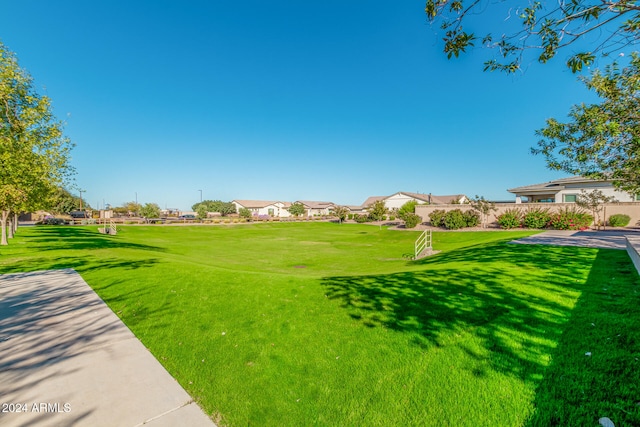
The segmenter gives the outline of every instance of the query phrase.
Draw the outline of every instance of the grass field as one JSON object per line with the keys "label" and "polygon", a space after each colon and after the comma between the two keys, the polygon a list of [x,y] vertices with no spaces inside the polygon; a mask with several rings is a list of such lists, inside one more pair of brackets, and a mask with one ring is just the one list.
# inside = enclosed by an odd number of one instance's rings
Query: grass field
{"label": "grass field", "polygon": [[418,233],[394,231],[367,225],[274,223],[249,225],[198,227],[122,227],[117,236],[98,235],[95,227],[58,227],[22,228],[10,246],[0,249],[0,273],[74,267],[219,425],[299,426],[308,425],[333,426],[598,426],[598,418],[608,416],[619,426],[640,426],[640,281],[625,251],[580,248],[515,245],[506,243],[529,232],[486,232],[434,233],[434,247],[442,253],[414,262],[407,259]]}

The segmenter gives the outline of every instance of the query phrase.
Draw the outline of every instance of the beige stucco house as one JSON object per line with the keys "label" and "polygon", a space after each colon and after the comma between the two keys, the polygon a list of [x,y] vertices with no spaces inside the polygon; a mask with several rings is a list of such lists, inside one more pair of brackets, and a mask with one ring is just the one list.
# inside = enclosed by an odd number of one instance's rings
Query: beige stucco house
{"label": "beige stucco house", "polygon": [[516,203],[574,203],[583,190],[587,192],[598,190],[602,192],[605,196],[614,197],[619,202],[629,202],[640,201],[639,195],[632,195],[615,189],[611,181],[605,180],[596,180],[579,176],[574,176],[542,183],[513,188],[506,190],[516,195]]}
{"label": "beige stucco house", "polygon": [[450,195],[438,196],[430,194],[403,192],[398,192],[389,196],[373,196],[368,198],[362,205],[365,208],[380,200],[384,201],[386,207],[391,210],[398,209],[406,203],[410,201],[415,201],[421,204],[452,204],[450,203],[461,204],[468,203],[469,199],[464,195]]}
{"label": "beige stucco house", "polygon": [[241,207],[250,210],[253,216],[260,216],[267,215],[272,217],[285,218],[291,216],[288,210],[292,203],[287,202],[252,200],[233,200],[232,202],[236,207],[237,212]]}
{"label": "beige stucco house", "polygon": [[299,200],[294,203],[300,203],[305,207],[306,213],[308,217],[329,215],[336,206],[333,202],[317,201],[305,201]]}

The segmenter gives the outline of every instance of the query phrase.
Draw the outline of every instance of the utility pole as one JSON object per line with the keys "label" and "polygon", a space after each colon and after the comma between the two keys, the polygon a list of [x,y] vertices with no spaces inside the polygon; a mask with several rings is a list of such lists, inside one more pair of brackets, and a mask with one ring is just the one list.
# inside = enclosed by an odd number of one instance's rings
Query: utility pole
{"label": "utility pole", "polygon": [[202,204],[203,199],[202,201],[202,190],[198,190],[200,193],[200,201]]}

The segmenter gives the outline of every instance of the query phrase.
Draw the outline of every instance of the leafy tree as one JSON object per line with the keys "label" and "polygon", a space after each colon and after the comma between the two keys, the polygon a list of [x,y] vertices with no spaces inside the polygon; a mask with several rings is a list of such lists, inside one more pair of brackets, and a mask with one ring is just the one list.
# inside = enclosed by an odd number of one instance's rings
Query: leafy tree
{"label": "leafy tree", "polygon": [[414,214],[415,212],[416,207],[418,203],[416,200],[409,200],[400,207],[397,212],[397,216],[401,219],[405,221],[406,221],[407,215],[410,214]]}
{"label": "leafy tree", "polygon": [[129,215],[129,210],[122,206],[112,207],[113,212],[119,215]]}
{"label": "leafy tree", "polygon": [[595,224],[598,227],[604,223],[600,215],[603,210],[603,203],[611,203],[616,201],[615,197],[607,196],[600,190],[596,189],[589,192],[581,189],[581,194],[577,195],[576,204],[581,208],[590,210],[592,212]]}
{"label": "leafy tree", "polygon": [[479,213],[480,217],[480,223],[484,229],[488,220],[488,217],[492,211],[496,211],[495,203],[488,201],[482,196],[476,195],[474,199],[470,199],[470,204],[473,209]]}
{"label": "leafy tree", "polygon": [[[591,48],[579,49],[569,57],[565,64],[574,72],[578,72],[586,65],[592,64],[598,57],[604,57],[638,41],[640,26],[640,9],[635,1],[615,0],[607,2],[595,2],[584,0],[560,1],[555,3],[536,0],[516,5],[488,0],[426,0],[425,12],[430,22],[438,22],[444,34],[444,51],[448,58],[457,57],[476,44],[495,49],[497,58],[486,61],[484,70],[514,72],[521,68],[525,52],[534,51],[539,63],[546,63],[561,50],[584,41],[590,42]],[[503,17],[496,25],[489,19],[471,21],[470,17],[479,14],[492,15],[497,13]],[[483,24],[492,28],[482,29],[483,35],[479,36],[465,28],[467,24],[478,26]],[[492,32],[502,35],[494,38]]]}
{"label": "leafy tree", "polygon": [[[68,190],[60,186],[52,195],[49,202],[49,207],[50,211],[55,214],[68,213],[77,210],[80,205],[80,198],[71,194]],[[90,205],[83,200],[82,202],[82,206],[90,209]]]}
{"label": "leafy tree", "polygon": [[231,202],[222,202],[219,207],[217,211],[221,213],[222,216],[226,216],[231,214],[235,214],[237,212],[236,209],[236,205]]}
{"label": "leafy tree", "polygon": [[635,194],[640,193],[640,114],[640,57],[633,53],[630,65],[620,70],[615,63],[605,68],[605,73],[594,71],[590,79],[582,78],[586,86],[597,93],[602,100],[600,104],[580,105],[573,106],[569,115],[571,122],[561,123],[554,119],[547,120],[547,126],[536,133],[542,138],[538,143],[538,148],[533,148],[532,153],[544,155],[548,168],[597,179],[611,179],[616,188]]}
{"label": "leafy tree", "polygon": [[222,216],[226,216],[230,214],[236,213],[236,209],[235,205],[231,202],[223,202],[219,200],[204,200],[204,201],[197,203],[192,206],[192,210],[196,211],[200,217],[204,218],[208,212],[216,212],[221,213]]}
{"label": "leafy tree", "polygon": [[252,214],[250,210],[246,208],[243,207],[238,210],[238,213],[241,218],[250,219],[252,216]]}
{"label": "leafy tree", "polygon": [[2,229],[0,244],[7,245],[6,236],[7,220],[10,214],[26,208],[35,209],[45,207],[51,196],[63,182],[67,180],[73,171],[69,163],[69,153],[72,147],[68,138],[64,137],[62,123],[56,120],[51,110],[51,101],[46,97],[41,96],[34,90],[32,79],[26,71],[19,66],[15,55],[0,42],[0,214],[0,222]]}
{"label": "leafy tree", "polygon": [[146,203],[145,205],[141,207],[139,213],[142,217],[147,218],[158,218],[160,215],[160,206],[155,203]]}
{"label": "leafy tree", "polygon": [[349,210],[346,206],[336,206],[333,210],[333,214],[338,218],[340,223],[342,223],[347,217],[350,211]]}
{"label": "leafy tree", "polygon": [[288,211],[293,215],[296,217],[304,214],[305,213],[305,209],[303,204],[298,202],[294,202],[289,208]]}
{"label": "leafy tree", "polygon": [[202,203],[194,205],[195,209],[194,210],[199,218],[201,219],[206,218],[209,211],[208,210],[206,205]]}
{"label": "leafy tree", "polygon": [[377,200],[368,206],[367,210],[369,215],[369,218],[373,221],[379,221],[383,220],[388,211],[388,210],[383,200]]}
{"label": "leafy tree", "polygon": [[123,208],[124,208],[126,213],[130,215],[136,216],[140,213],[142,206],[138,203],[131,201],[132,202],[128,202],[124,203]]}

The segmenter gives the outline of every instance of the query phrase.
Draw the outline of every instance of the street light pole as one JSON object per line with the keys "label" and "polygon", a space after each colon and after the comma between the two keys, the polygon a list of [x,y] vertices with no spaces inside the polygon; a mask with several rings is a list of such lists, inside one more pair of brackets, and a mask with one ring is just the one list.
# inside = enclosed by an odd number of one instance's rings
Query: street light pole
{"label": "street light pole", "polygon": [[202,190],[198,190],[200,193],[200,202],[202,202]]}

